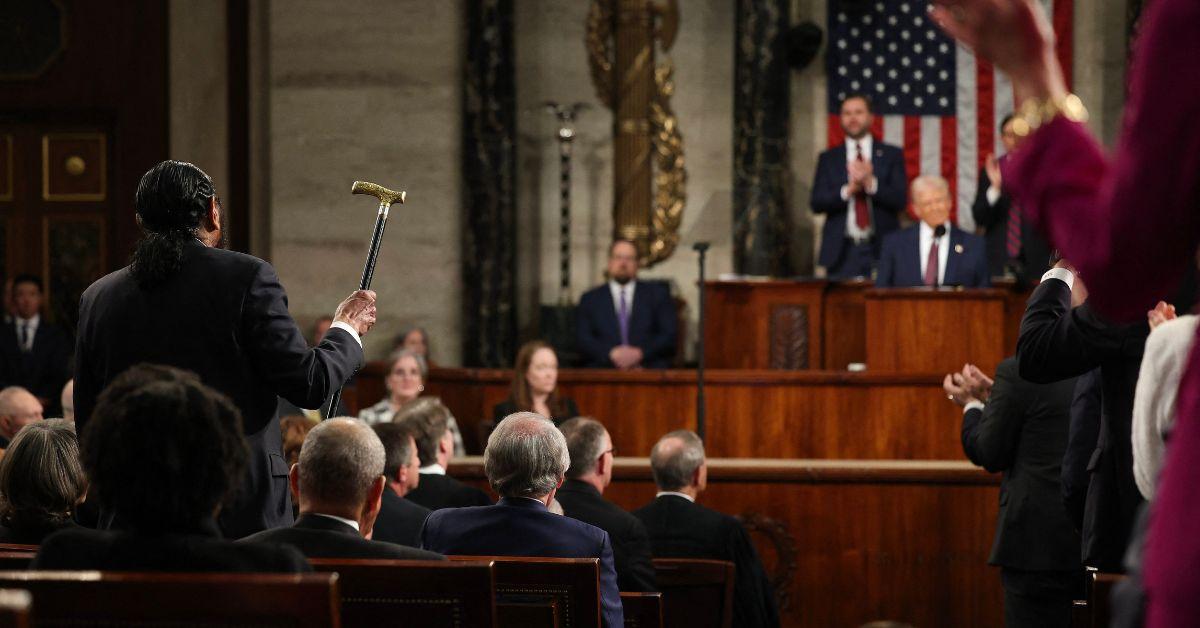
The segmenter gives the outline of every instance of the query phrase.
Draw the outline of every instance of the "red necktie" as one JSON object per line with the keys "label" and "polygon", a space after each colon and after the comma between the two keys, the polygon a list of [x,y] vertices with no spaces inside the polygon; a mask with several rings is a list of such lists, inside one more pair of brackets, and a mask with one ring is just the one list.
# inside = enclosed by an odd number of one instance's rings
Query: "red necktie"
{"label": "red necktie", "polygon": [[[860,190],[854,197],[855,218],[857,226],[864,231],[868,229],[870,224],[869,209],[867,198],[865,190]],[[856,161],[863,162],[864,158],[862,154],[862,149],[861,142],[855,142]]]}
{"label": "red necktie", "polygon": [[936,235],[932,239],[924,277],[924,285],[929,286],[937,286],[939,270],[938,239]]}

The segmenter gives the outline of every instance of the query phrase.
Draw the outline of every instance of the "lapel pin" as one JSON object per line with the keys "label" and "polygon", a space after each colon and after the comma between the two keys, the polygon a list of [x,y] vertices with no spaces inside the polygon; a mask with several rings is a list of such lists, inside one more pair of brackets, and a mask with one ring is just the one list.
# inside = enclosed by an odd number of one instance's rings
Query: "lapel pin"
{"label": "lapel pin", "polygon": [[956,244],[954,248],[954,251],[958,254],[962,254],[964,250],[964,247],[960,244]]}

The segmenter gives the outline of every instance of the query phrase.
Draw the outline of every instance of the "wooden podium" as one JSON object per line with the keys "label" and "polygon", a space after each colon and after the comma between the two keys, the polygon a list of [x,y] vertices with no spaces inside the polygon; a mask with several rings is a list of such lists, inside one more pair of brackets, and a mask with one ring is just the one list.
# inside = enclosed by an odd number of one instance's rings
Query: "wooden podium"
{"label": "wooden podium", "polygon": [[1000,289],[893,288],[868,290],[865,295],[867,329],[866,358],[868,371],[875,373],[945,373],[960,370],[965,363],[973,363],[990,374],[1009,351],[1005,344],[1005,313],[1006,293]]}
{"label": "wooden podium", "polygon": [[793,370],[818,369],[822,367],[823,315],[825,294],[828,282],[821,280],[796,281],[790,280],[764,280],[760,281],[706,281],[707,301],[705,343],[706,366],[715,369],[776,369]]}

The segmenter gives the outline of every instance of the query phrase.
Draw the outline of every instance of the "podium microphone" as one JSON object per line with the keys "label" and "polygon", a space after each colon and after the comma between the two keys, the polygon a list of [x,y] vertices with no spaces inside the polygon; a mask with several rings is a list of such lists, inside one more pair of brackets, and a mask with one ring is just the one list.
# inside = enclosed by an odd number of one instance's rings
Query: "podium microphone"
{"label": "podium microphone", "polygon": [[705,290],[705,260],[706,252],[710,245],[708,242],[696,242],[692,247],[698,254],[698,334],[697,386],[696,417],[697,434],[703,443],[706,433],[705,399],[704,386],[705,347],[705,311],[706,307]]}

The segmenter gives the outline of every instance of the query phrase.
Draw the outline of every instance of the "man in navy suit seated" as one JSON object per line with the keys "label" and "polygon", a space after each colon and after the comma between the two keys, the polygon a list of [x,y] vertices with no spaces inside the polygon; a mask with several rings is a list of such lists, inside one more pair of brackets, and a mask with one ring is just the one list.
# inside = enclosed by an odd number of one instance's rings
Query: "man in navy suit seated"
{"label": "man in navy suit seated", "polygon": [[611,628],[621,628],[624,624],[611,543],[607,532],[587,523],[549,512],[548,505],[563,482],[569,463],[568,448],[563,434],[546,418],[530,412],[518,412],[507,417],[498,424],[488,439],[484,454],[484,470],[492,487],[502,497],[496,505],[437,510],[428,516],[421,534],[422,548],[444,554],[554,557],[563,558],[599,558],[602,625]]}
{"label": "man in navy suit seated", "polygon": [[610,246],[607,268],[608,282],[584,293],[577,308],[577,343],[584,367],[629,369],[638,368],[666,368],[671,365],[676,347],[677,313],[668,285],[660,282],[641,282],[637,281],[638,257],[636,245],[629,240],[617,239]]}
{"label": "man in navy suit seated", "polygon": [[870,134],[873,121],[872,107],[868,96],[852,93],[842,101],[840,109],[840,124],[846,137],[846,142],[825,151],[819,156],[811,194],[811,206],[814,213],[826,215],[817,264],[826,268],[827,277],[838,279],[869,277],[879,255],[880,240],[899,228],[898,215],[906,205],[906,177],[902,149],[876,140]]}
{"label": "man in navy suit seated", "polygon": [[951,203],[948,185],[944,178],[929,175],[917,177],[912,183],[911,188],[914,210],[921,222],[914,226],[888,236],[884,240],[875,285],[879,287],[956,286],[975,288],[989,286],[989,277],[985,243],[981,238],[957,228],[949,220]]}

